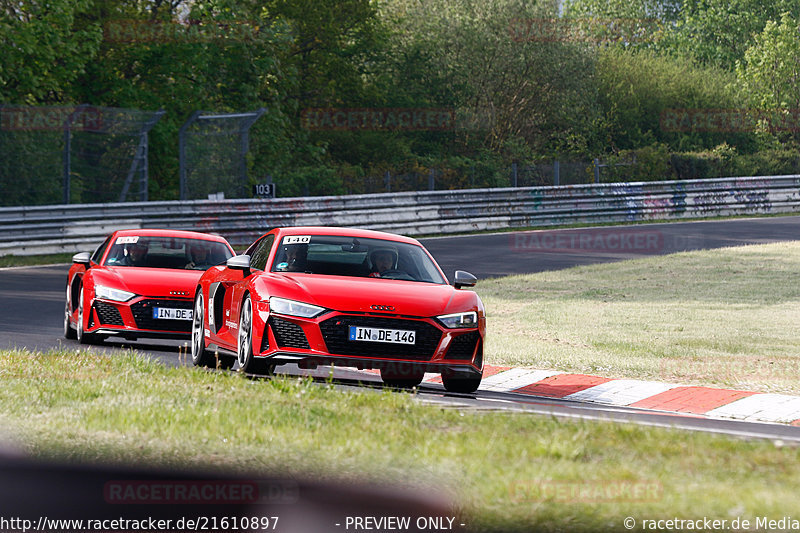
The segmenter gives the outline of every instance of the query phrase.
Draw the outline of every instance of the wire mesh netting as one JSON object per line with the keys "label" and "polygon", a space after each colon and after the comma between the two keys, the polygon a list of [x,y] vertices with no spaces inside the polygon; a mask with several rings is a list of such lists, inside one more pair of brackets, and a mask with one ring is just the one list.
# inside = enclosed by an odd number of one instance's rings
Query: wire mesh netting
{"label": "wire mesh netting", "polygon": [[592,183],[594,179],[592,163],[587,162],[553,162],[532,164],[519,167],[516,185],[520,187],[566,185]]}
{"label": "wire mesh netting", "polygon": [[13,206],[70,203],[87,203],[147,200],[147,133],[162,116],[163,112],[81,105],[77,106],[0,106],[0,205]]}
{"label": "wire mesh netting", "polygon": [[251,196],[248,188],[246,155],[249,148],[249,129],[266,110],[260,109],[253,112],[244,113],[216,114],[204,112],[195,112],[181,128],[179,138],[180,164],[180,199],[204,199],[214,195],[221,195],[226,198],[242,198]]}

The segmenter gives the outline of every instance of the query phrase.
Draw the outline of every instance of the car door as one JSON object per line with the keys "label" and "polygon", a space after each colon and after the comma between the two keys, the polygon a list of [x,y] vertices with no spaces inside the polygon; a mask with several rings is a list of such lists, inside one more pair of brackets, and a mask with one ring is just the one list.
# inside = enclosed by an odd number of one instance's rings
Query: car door
{"label": "car door", "polygon": [[249,273],[236,269],[225,268],[215,283],[210,287],[209,308],[213,317],[213,324],[210,316],[210,323],[212,334],[216,332],[217,341],[222,345],[234,350],[237,348],[239,315],[241,303],[248,288],[251,277],[260,275],[266,267],[266,263],[275,238],[275,234],[266,234],[247,250],[246,254],[251,256],[251,269]]}

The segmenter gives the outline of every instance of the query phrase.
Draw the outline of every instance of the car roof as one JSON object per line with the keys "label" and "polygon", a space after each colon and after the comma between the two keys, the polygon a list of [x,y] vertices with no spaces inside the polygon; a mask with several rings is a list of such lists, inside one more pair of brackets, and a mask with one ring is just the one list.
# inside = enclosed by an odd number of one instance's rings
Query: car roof
{"label": "car roof", "polygon": [[294,226],[288,227],[277,228],[280,236],[287,235],[325,235],[380,239],[417,245],[421,246],[420,242],[413,238],[386,232],[371,230],[352,228],[320,226]]}
{"label": "car roof", "polygon": [[183,230],[155,229],[127,229],[125,230],[119,230],[114,233],[117,236],[168,237],[197,239],[227,243],[224,237],[199,232]]}

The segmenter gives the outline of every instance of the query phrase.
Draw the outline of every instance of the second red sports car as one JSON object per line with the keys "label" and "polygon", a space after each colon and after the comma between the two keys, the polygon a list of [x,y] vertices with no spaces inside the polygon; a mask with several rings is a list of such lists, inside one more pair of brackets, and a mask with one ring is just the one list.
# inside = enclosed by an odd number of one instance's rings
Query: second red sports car
{"label": "second red sports car", "polygon": [[138,229],[113,232],[93,253],[83,252],[75,255],[67,277],[64,319],[64,335],[68,338],[76,338],[82,343],[95,341],[107,336],[119,336],[130,339],[145,337],[188,338],[191,330],[194,288],[204,271],[214,265],[223,263],[235,254],[225,238],[189,231]]}
{"label": "second red sports car", "polygon": [[192,356],[195,366],[215,366],[217,357],[226,359],[225,367],[230,367],[235,359],[244,372],[270,375],[277,364],[294,363],[309,369],[321,364],[380,369],[383,381],[395,386],[416,386],[427,372],[441,373],[443,384],[448,391],[471,392],[477,389],[482,378],[485,329],[484,306],[475,292],[461,289],[475,284],[475,276],[458,270],[452,287],[430,254],[415,239],[374,231],[320,227],[277,228],[260,237],[243,255],[230,258],[226,264],[210,268],[201,278],[195,290],[192,335]]}

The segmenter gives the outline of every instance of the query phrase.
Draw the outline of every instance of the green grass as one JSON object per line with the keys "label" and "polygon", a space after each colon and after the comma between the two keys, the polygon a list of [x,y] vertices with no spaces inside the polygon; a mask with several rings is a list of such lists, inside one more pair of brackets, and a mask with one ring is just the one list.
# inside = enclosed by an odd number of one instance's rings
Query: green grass
{"label": "green grass", "polygon": [[599,374],[608,377],[621,377],[730,387],[769,392],[800,393],[800,241],[683,253],[482,281],[476,287],[487,308],[487,363]]}
{"label": "green grass", "polygon": [[[3,407],[0,427],[10,428],[19,446],[33,456],[72,460],[211,467],[237,471],[310,475],[331,479],[379,481],[409,487],[432,487],[450,496],[459,519],[476,531],[582,531],[621,530],[625,516],[641,518],[767,516],[779,518],[795,509],[800,488],[800,450],[766,441],[746,441],[718,436],[599,422],[562,420],[534,415],[464,412],[419,404],[412,395],[375,391],[342,392],[301,379],[250,380],[236,374],[167,367],[131,353],[111,355],[75,350],[41,354],[24,351],[0,352],[0,403]],[[607,492],[616,488],[641,491],[635,496]]]}
{"label": "green grass", "polygon": [[37,255],[29,256],[20,256],[10,255],[0,256],[0,268],[9,267],[45,265],[70,263],[73,253],[60,253],[58,254]]}

